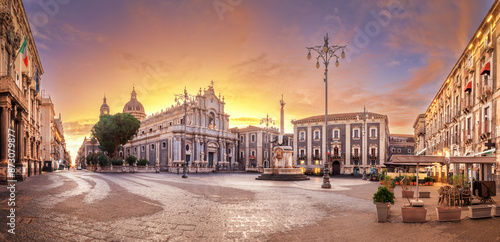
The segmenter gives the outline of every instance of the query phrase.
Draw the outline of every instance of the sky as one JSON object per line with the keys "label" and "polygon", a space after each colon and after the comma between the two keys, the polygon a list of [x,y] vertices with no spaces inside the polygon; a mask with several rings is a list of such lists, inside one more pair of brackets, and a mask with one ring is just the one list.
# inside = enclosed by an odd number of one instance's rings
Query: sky
{"label": "sky", "polygon": [[174,94],[182,94],[185,87],[191,95],[209,86],[213,79],[215,92],[225,97],[225,110],[230,116],[230,126],[260,125],[260,120],[269,114],[279,128],[281,93],[285,102],[285,132],[294,132],[291,120],[324,114],[325,98],[324,67],[315,68],[317,53],[312,53],[313,59],[307,60],[307,47],[322,45],[327,32],[330,45],[346,45],[346,58],[339,60],[339,67],[335,67],[333,59],[328,72],[328,113],[362,112],[364,105],[369,112],[388,115],[390,133],[413,134],[413,123],[419,114],[425,111],[495,0],[442,0],[438,1],[396,0],[365,1],[361,0],[310,1],[292,0],[196,0],[187,1],[147,0],[23,0],[44,72],[40,89],[54,101],[57,116],[61,112],[67,146],[73,161],[84,137],[90,135],[90,130],[97,121],[104,93],[112,113],[122,112],[134,85],[139,99],[148,115],[174,105]]}

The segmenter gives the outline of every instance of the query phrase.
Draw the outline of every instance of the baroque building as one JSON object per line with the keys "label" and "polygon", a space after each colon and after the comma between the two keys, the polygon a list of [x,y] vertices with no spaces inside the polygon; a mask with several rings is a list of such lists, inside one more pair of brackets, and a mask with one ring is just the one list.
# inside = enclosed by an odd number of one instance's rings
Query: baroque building
{"label": "baroque building", "polygon": [[[0,0],[0,57],[1,61],[0,66],[0,182],[5,183],[7,179],[9,164],[15,167],[15,179],[19,181],[33,175],[40,174],[42,167],[40,149],[41,139],[40,128],[40,112],[41,98],[39,92],[41,77],[44,73],[23,4],[21,0]],[[8,150],[8,138],[14,138],[15,148]],[[9,159],[9,155],[15,155],[13,162]]]}
{"label": "baroque building", "polygon": [[42,143],[41,152],[43,164],[42,171],[52,171],[70,165],[70,161],[68,158],[62,122],[61,113],[57,119],[55,116],[54,105],[50,96],[46,97],[42,95],[41,116],[41,137]]}
{"label": "baroque building", "polygon": [[280,133],[278,129],[270,126],[269,129],[259,127],[250,125],[250,126],[243,128],[231,128],[230,131],[238,136],[238,148],[237,155],[240,167],[239,170],[252,171],[264,171],[261,169],[270,167],[270,161],[272,157],[272,151],[276,144],[272,142],[278,137]]}
{"label": "baroque building", "polygon": [[[498,140],[500,121],[498,100],[500,84],[498,80],[496,71],[499,70],[498,56],[499,50],[499,33],[495,30],[500,22],[500,1],[495,1],[475,32],[454,66],[451,70],[424,114],[419,115],[414,126],[418,151],[423,151],[427,155],[458,156],[499,156],[496,147]],[[486,169],[490,177],[492,173],[500,174],[498,163]],[[450,172],[465,169],[463,164],[455,166],[451,163]]]}
{"label": "baroque building", "polygon": [[[120,157],[125,157],[131,155],[140,159],[144,158],[150,161],[149,165],[159,167],[159,170],[174,172],[181,168],[186,159],[189,172],[210,172],[216,170],[226,170],[233,166],[238,166],[236,156],[237,136],[229,131],[229,115],[224,112],[225,105],[224,98],[215,94],[213,84],[202,92],[201,87],[197,94],[190,97],[185,104],[179,101],[167,109],[146,117],[143,106],[138,100],[134,89],[131,94],[131,99],[124,107],[123,111],[130,113],[142,122],[138,133],[119,153]],[[184,146],[184,133],[186,127],[186,143]],[[185,108],[187,113],[187,117],[184,121]]]}
{"label": "baroque building", "polygon": [[[343,174],[352,174],[369,173],[370,167],[385,167],[384,164],[387,160],[387,151],[389,135],[388,122],[387,116],[379,114],[367,112],[360,112],[356,113],[328,114],[328,130],[325,129],[325,115],[314,116],[292,121],[294,128],[294,154],[296,167],[302,167],[305,172],[311,172],[318,173],[323,171],[324,165],[323,160],[324,152],[328,152],[328,161],[329,169],[332,175]],[[329,151],[324,151],[325,143],[326,143]]]}

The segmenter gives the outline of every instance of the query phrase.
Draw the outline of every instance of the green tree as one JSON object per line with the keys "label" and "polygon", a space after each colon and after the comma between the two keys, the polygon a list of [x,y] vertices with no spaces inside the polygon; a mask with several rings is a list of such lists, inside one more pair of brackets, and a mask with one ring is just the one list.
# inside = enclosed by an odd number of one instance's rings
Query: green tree
{"label": "green tree", "polygon": [[103,151],[107,151],[110,156],[114,158],[116,157],[120,146],[125,144],[132,139],[137,132],[140,126],[140,121],[132,115],[128,113],[118,113],[112,116],[110,115],[101,115],[99,122],[95,124],[91,131],[93,136],[99,141],[99,148]]}
{"label": "green tree", "polygon": [[126,157],[127,164],[128,163],[131,167],[137,160],[138,159],[134,156],[130,155]]}

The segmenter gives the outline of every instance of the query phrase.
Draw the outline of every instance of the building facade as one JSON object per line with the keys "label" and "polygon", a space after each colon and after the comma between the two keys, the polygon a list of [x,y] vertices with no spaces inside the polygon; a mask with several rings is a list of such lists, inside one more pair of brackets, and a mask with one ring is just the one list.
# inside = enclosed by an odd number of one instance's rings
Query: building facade
{"label": "building facade", "polygon": [[47,171],[51,171],[65,167],[71,164],[67,154],[66,145],[61,115],[60,113],[58,118],[55,118],[55,114],[54,105],[49,95],[45,98],[42,94],[41,115],[41,137],[42,143],[41,152],[43,164],[42,170]]}
{"label": "building facade", "polygon": [[237,135],[238,139],[237,155],[240,167],[239,170],[252,171],[263,171],[263,168],[269,168],[273,148],[277,144],[272,142],[278,137],[280,133],[278,129],[273,127],[265,128],[250,125],[250,126],[243,128],[233,128],[229,131]]}
{"label": "building facade", "polygon": [[[487,172],[500,174],[498,163],[498,154],[497,147],[500,123],[498,96],[500,95],[497,71],[499,67],[498,59],[499,47],[499,34],[496,28],[500,22],[500,2],[496,0],[482,21],[454,66],[451,70],[424,114],[420,115],[417,121],[425,117],[425,124],[414,125],[415,133],[419,135],[417,142],[420,148],[426,148],[425,155],[462,156],[497,156],[497,163]],[[453,164],[449,166],[450,172],[454,170],[463,169],[463,164],[456,168]]]}
{"label": "building facade", "polygon": [[414,155],[415,151],[415,142],[414,137],[413,135],[397,134],[390,134],[389,137],[389,141],[388,160],[390,160],[391,156],[394,155]]}
{"label": "building facade", "polygon": [[[212,84],[208,89],[199,92],[188,99],[186,104],[179,102],[166,109],[146,117],[142,104],[138,101],[136,92],[132,90],[131,99],[124,107],[123,111],[130,113],[142,122],[138,133],[130,142],[125,145],[119,155],[123,157],[131,155],[139,159],[144,158],[148,160],[150,166],[157,166],[162,171],[178,172],[186,159],[189,172],[210,172],[216,170],[228,170],[238,165],[236,150],[237,146],[237,136],[229,131],[229,115],[224,112],[225,105],[224,98],[216,95]],[[186,127],[186,143],[184,146],[184,133]],[[184,121],[185,107],[187,111],[187,117]]]}
{"label": "building facade", "polygon": [[99,148],[99,144],[97,140],[86,137],[85,137],[78,151],[78,152],[75,163],[77,167],[78,165],[84,169],[88,168],[87,167],[87,156],[93,153],[97,153],[101,151]]}
{"label": "building facade", "polygon": [[[0,65],[0,182],[4,183],[8,180],[9,164],[15,167],[15,179],[19,181],[33,175],[40,174],[42,167],[40,149],[41,142],[40,125],[40,111],[41,99],[38,91],[42,76],[44,72],[38,54],[23,4],[21,0],[1,0],[0,5],[0,57],[2,61]],[[13,138],[15,149],[8,150],[8,138]],[[15,155],[14,162],[9,161],[9,155]],[[19,52],[23,46],[24,53]]]}
{"label": "building facade", "polygon": [[[387,158],[387,151],[389,135],[388,122],[387,116],[374,113],[364,112],[354,113],[328,114],[328,130],[325,129],[325,115],[314,116],[298,120],[293,120],[294,130],[294,160],[296,167],[303,167],[304,172],[311,172],[318,173],[324,169],[323,152],[328,152],[328,164],[332,175],[341,174],[357,174],[368,173],[370,167],[384,167],[384,163]],[[329,151],[323,151],[326,142]]]}

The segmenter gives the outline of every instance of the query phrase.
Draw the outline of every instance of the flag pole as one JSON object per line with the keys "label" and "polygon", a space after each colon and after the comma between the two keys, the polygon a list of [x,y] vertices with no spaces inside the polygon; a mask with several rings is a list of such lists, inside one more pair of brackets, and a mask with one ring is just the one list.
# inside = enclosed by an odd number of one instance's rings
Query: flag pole
{"label": "flag pole", "polygon": [[27,39],[28,35],[27,37],[26,35],[25,40],[21,46],[18,52],[13,60],[14,61],[10,63],[10,67],[12,67],[13,63],[17,58],[20,52],[20,50],[23,46],[26,41],[27,44]]}

